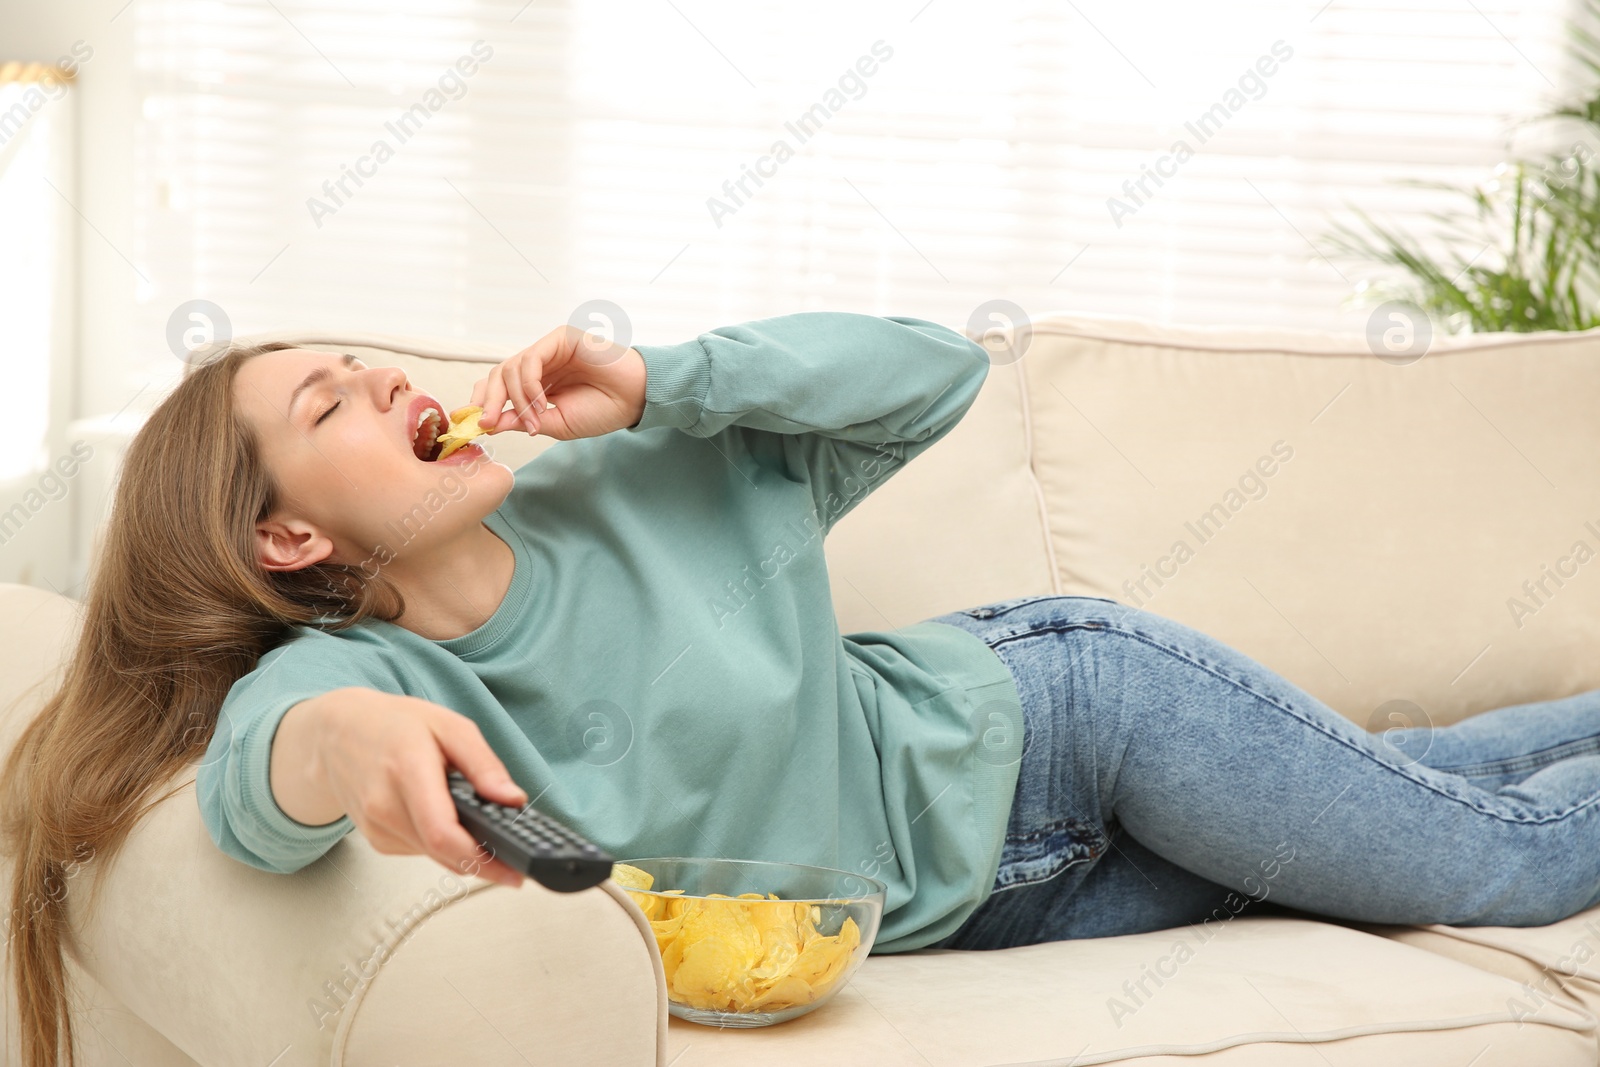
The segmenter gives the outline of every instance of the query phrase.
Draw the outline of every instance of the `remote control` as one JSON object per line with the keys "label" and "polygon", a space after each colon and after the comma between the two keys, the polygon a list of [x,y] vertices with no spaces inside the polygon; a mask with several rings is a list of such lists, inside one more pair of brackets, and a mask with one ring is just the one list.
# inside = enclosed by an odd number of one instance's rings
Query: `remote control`
{"label": "remote control", "polygon": [[524,809],[502,805],[482,798],[462,772],[452,768],[448,772],[448,784],[461,823],[494,858],[556,892],[576,892],[596,885],[612,875],[613,857],[555,819],[531,807]]}

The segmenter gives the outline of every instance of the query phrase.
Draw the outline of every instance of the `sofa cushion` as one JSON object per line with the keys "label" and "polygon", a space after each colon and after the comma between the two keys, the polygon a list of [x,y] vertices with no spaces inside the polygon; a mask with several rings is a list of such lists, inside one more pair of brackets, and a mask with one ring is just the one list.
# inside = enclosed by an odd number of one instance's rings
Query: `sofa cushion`
{"label": "sofa cushion", "polygon": [[[1034,472],[1045,497],[1058,592],[1109,597],[1187,623],[1255,658],[1362,725],[1449,724],[1478,711],[1600,689],[1600,511],[1600,427],[1590,403],[1600,392],[1600,331],[1436,339],[1424,357],[1404,365],[1375,357],[1362,337],[1289,330],[1171,326],[1083,315],[1052,315],[1033,322],[1031,341],[1020,361]],[[974,509],[956,512],[968,552],[984,554],[990,523]],[[946,451],[927,460],[930,468],[959,459]]]}
{"label": "sofa cushion", "polygon": [[1196,1064],[1363,1067],[1593,1065],[1596,1055],[1596,1020],[1568,1002],[1552,999],[1521,1018],[1509,1003],[1520,991],[1513,980],[1333,923],[1265,915],[1126,936],[1047,943],[994,951],[930,950],[870,957],[831,1004],[788,1023],[757,1030],[719,1030],[673,1019],[669,1027],[667,1060],[709,1067],[751,1063],[889,1067],[987,1067],[991,1065]]}
{"label": "sofa cushion", "polygon": [[1572,1003],[1600,1018],[1600,908],[1593,908],[1555,923],[1536,927],[1463,927],[1434,924],[1414,926],[1348,923],[1356,928],[1512,978],[1520,986],[1514,1002],[1531,1011],[1550,999]]}

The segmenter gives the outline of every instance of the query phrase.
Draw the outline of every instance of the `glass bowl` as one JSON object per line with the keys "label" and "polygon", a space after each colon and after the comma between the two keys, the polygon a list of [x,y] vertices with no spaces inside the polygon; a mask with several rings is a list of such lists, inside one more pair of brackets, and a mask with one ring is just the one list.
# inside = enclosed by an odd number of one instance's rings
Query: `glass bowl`
{"label": "glass bowl", "polygon": [[837,869],[793,863],[709,858],[655,857],[617,861],[652,876],[648,890],[627,885],[628,871],[613,874],[650,921],[662,959],[670,1014],[685,1020],[718,1027],[758,1027],[783,1022],[815,1010],[842,989],[870,951],[880,924],[887,888],[883,881]]}

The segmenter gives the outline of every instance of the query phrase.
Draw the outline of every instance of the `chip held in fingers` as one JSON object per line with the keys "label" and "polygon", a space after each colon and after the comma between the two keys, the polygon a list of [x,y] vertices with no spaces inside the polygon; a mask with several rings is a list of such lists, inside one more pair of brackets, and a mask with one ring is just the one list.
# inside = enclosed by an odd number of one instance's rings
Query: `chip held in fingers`
{"label": "chip held in fingers", "polygon": [[436,460],[442,460],[477,437],[484,435],[488,432],[479,425],[479,419],[483,413],[483,409],[475,405],[467,405],[454,410],[449,414],[450,424],[446,431],[438,436],[437,442],[441,447]]}

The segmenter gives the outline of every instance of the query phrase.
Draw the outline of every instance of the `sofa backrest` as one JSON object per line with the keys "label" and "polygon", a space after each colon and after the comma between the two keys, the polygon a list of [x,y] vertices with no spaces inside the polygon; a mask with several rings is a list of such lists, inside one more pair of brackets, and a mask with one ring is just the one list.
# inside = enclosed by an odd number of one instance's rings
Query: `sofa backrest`
{"label": "sofa backrest", "polygon": [[[1600,688],[1600,565],[1600,480],[1600,426],[1588,416],[1600,398],[1600,332],[1436,338],[1421,359],[1378,358],[1365,337],[1278,329],[1189,327],[1066,313],[1034,319],[1029,334],[991,337],[994,361],[983,391],[961,424],[838,523],[826,545],[841,632],[889,629],[954,609],[1017,596],[1054,593],[1106,596],[1183,622],[1235,646],[1365,727],[1451,723],[1477,711]],[[403,366],[419,386],[463,404],[486,365],[512,354],[489,345],[377,335],[272,334],[308,345],[334,345]],[[494,443],[497,457],[514,466],[561,442],[509,434]]]}
{"label": "sofa backrest", "polygon": [[[1600,332],[1438,338],[1420,359],[1378,358],[1366,337],[1283,330],[1167,326],[1083,315],[1054,315],[1032,322],[1030,338],[1010,338],[1022,355],[985,385],[1018,405],[1021,440],[954,435],[837,529],[838,574],[896,624],[967,601],[1048,592],[1104,596],[1184,622],[1245,652],[1363,726],[1445,725],[1479,711],[1600,688],[1600,561],[1600,447]],[[940,500],[942,484],[995,461],[1003,448],[1007,503],[1015,473],[1042,499],[1045,575],[1029,582],[1039,534],[983,496]]]}

